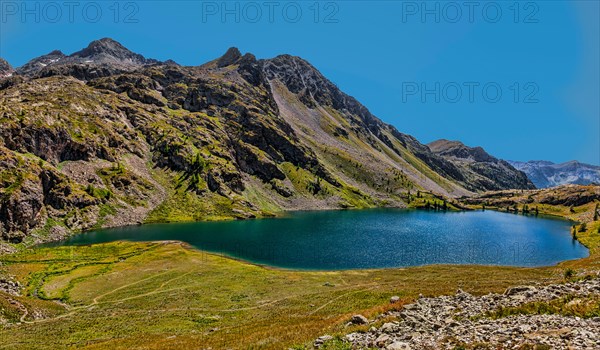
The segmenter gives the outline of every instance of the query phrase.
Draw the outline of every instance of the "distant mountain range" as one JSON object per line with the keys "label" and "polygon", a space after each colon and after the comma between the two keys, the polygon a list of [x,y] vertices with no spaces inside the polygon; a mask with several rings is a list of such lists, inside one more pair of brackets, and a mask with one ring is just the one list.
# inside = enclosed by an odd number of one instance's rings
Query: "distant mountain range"
{"label": "distant mountain range", "polygon": [[210,220],[264,216],[283,210],[388,206],[406,206],[407,192],[428,191],[440,196],[457,197],[488,190],[527,189],[534,187],[524,174],[479,148],[470,148],[458,142],[438,141],[428,146],[378,119],[356,99],[344,93],[303,58],[287,55],[262,60],[231,47],[222,57],[198,66],[182,66],[172,61],[160,62],[132,52],[114,40],[107,38],[91,42],[86,48],[69,55],[56,50],[14,69],[4,60],[0,60],[0,238],[17,242],[33,234],[40,240],[51,240],[73,231],[143,222]]}
{"label": "distant mountain range", "polygon": [[527,162],[509,161],[512,166],[524,172],[538,188],[544,188],[567,184],[578,184],[582,185],[593,184],[600,184],[600,166],[596,166],[573,161],[557,164],[547,161],[531,161]]}

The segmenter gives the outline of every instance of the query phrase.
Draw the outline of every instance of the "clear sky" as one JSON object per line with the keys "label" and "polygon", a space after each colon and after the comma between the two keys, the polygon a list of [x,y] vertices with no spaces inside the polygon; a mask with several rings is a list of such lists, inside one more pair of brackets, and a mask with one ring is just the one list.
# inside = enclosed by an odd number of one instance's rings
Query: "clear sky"
{"label": "clear sky", "polygon": [[68,54],[83,48],[94,39],[111,37],[138,53],[161,60],[172,59],[184,65],[198,65],[218,57],[232,45],[263,59],[286,53],[304,57],[342,89],[362,102],[378,117],[426,143],[441,138],[460,140],[471,146],[480,145],[497,157],[513,160],[548,160],[560,162],[574,159],[600,166],[600,12],[599,1],[524,1],[516,4],[512,1],[456,1],[452,2],[422,1],[150,1],[54,1],[2,1],[0,5],[0,55],[14,66],[22,65],[30,59],[58,48]]}

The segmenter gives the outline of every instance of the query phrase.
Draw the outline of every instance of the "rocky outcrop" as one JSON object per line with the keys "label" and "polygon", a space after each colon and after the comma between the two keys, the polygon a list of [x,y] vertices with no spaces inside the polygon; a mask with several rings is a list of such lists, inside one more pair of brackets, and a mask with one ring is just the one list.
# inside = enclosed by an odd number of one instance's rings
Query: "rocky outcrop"
{"label": "rocky outcrop", "polygon": [[[477,345],[481,348],[510,349],[543,346],[553,349],[595,349],[600,347],[600,317],[591,317],[585,318],[565,315],[551,312],[552,307],[546,307],[542,313],[524,311],[537,309],[524,307],[533,303],[553,305],[568,314],[569,310],[580,310],[584,304],[595,303],[597,308],[600,291],[600,280],[596,277],[577,282],[545,286],[525,286],[510,288],[503,294],[489,294],[477,297],[459,289],[455,295],[432,298],[419,298],[415,303],[406,305],[401,310],[387,312],[368,322],[373,324],[382,319],[387,321],[379,327],[372,327],[366,332],[351,333],[345,336],[344,341],[350,343],[353,348],[402,349],[443,349],[470,348]],[[329,339],[320,338],[314,344],[318,347]]]}
{"label": "rocky outcrop", "polygon": [[103,199],[99,198],[93,193],[86,192],[82,185],[77,184],[50,166],[45,166],[44,162],[25,157],[0,145],[0,200],[0,237],[7,241],[15,243],[20,242],[35,229],[44,225],[49,217],[58,218],[70,214],[70,220],[65,220],[65,225],[72,230],[78,230],[91,227],[94,222],[80,222],[81,215],[87,215],[88,210],[102,203]]}
{"label": "rocky outcrop", "polygon": [[21,295],[21,291],[23,287],[19,281],[17,281],[13,278],[11,278],[0,276],[0,292],[3,292],[13,296],[19,296]]}
{"label": "rocky outcrop", "polygon": [[582,185],[595,184],[600,184],[600,166],[596,166],[575,161],[558,164],[546,161],[534,161],[524,162],[508,161],[512,166],[525,173],[532,182],[539,188],[545,188],[568,184],[578,184]]}

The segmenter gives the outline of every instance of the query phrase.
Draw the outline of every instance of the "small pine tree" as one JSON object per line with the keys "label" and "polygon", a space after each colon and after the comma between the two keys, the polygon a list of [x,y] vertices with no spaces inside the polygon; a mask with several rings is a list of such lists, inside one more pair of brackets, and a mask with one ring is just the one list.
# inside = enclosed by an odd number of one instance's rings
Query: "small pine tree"
{"label": "small pine tree", "polygon": [[581,224],[579,228],[579,232],[586,232],[587,228],[587,227],[586,223],[582,223],[584,224]]}
{"label": "small pine tree", "polygon": [[575,271],[573,269],[569,268],[564,272],[564,276],[566,280],[570,279],[575,276]]}

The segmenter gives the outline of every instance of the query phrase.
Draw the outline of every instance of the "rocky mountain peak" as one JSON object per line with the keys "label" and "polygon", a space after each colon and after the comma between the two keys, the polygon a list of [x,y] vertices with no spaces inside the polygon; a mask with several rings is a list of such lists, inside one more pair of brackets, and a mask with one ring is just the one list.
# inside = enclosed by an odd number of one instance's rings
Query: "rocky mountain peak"
{"label": "rocky mountain peak", "polygon": [[481,147],[470,147],[465,145],[459,141],[452,141],[444,139],[442,139],[429,143],[428,146],[433,152],[445,156],[452,156],[460,159],[471,160],[477,162],[494,162],[498,161],[496,158],[490,155]]}
{"label": "rocky mountain peak", "polygon": [[365,128],[371,129],[382,124],[376,117],[372,115],[368,109],[351,96],[344,93],[332,82],[326,78],[323,74],[307,61],[300,57],[284,54],[268,60],[263,60],[263,67],[267,79],[272,80],[278,80],[284,84],[290,92],[297,94],[301,102],[310,108],[314,108],[318,105],[332,107],[336,109],[359,118]]}
{"label": "rocky mountain peak", "polygon": [[151,63],[155,60],[148,60],[143,56],[131,51],[118,42],[110,38],[104,38],[102,39],[93,41],[84,49],[74,53],[68,57],[84,59],[86,63],[90,63],[89,61],[100,63],[117,63],[115,62],[139,65]]}
{"label": "rocky mountain peak", "polygon": [[75,53],[71,56],[87,57],[94,54],[103,53],[117,53],[122,52],[129,53],[130,51],[118,42],[110,38],[102,38],[104,39],[95,40],[89,43],[86,48]]}
{"label": "rocky mountain peak", "polygon": [[0,57],[0,79],[2,78],[9,77],[13,74],[14,70],[12,66],[4,59]]}
{"label": "rocky mountain peak", "polygon": [[133,70],[143,66],[158,63],[158,61],[152,59],[148,59],[141,55],[131,51],[115,40],[108,38],[92,41],[87,47],[68,56],[56,49],[48,54],[41,56],[30,61],[17,70],[17,74],[33,77],[44,77],[60,75],[71,76],[75,77],[79,79],[86,80]]}
{"label": "rocky mountain peak", "polygon": [[458,141],[443,139],[439,139],[428,144],[429,148],[433,151],[438,151],[446,149],[453,147],[465,147],[465,146],[462,142]]}
{"label": "rocky mountain peak", "polygon": [[56,64],[63,61],[67,57],[64,53],[59,50],[54,50],[46,54],[38,57],[31,60],[22,66],[17,69],[17,73],[21,75],[32,75],[42,69],[50,65]]}
{"label": "rocky mountain peak", "polygon": [[175,66],[179,66],[179,64],[175,61],[171,59],[169,59],[165,61],[164,62],[165,65]]}
{"label": "rocky mountain peak", "polygon": [[66,55],[60,50],[55,50],[51,51],[51,52],[46,55],[48,56],[52,56],[65,57]]}
{"label": "rocky mountain peak", "polygon": [[232,47],[227,50],[225,54],[217,60],[217,66],[220,67],[225,67],[233,64],[237,62],[242,56],[242,55],[238,48],[234,47]]}

